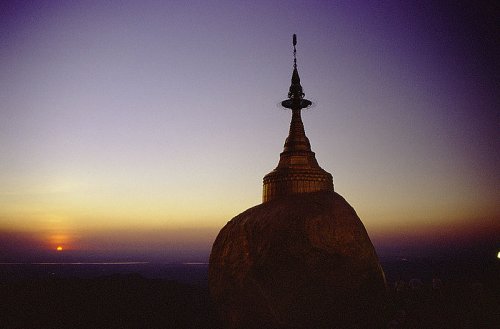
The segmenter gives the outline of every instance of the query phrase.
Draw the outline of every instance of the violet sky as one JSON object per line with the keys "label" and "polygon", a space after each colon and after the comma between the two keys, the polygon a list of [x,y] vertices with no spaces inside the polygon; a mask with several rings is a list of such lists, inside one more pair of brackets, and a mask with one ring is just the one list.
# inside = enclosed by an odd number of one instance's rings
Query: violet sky
{"label": "violet sky", "polygon": [[34,250],[52,250],[60,244],[71,250],[208,250],[219,229],[232,217],[261,201],[262,177],[276,166],[288,129],[291,114],[276,105],[286,97],[292,70],[291,34],[298,34],[298,68],[306,95],[317,106],[303,114],[305,128],[320,165],[334,176],[335,189],[356,209],[376,245],[406,240],[425,241],[425,237],[465,237],[499,230],[499,186],[498,35],[498,5],[494,3],[417,1],[5,1],[0,6],[0,250],[15,250],[22,244]]}

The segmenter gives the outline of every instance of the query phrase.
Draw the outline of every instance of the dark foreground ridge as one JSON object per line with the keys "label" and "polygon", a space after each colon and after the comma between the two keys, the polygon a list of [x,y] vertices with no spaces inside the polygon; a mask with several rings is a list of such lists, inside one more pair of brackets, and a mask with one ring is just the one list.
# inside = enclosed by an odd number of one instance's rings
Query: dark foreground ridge
{"label": "dark foreground ridge", "polygon": [[199,328],[216,329],[220,327],[212,316],[207,287],[203,286],[184,284],[173,281],[158,279],[147,279],[137,274],[116,275],[88,279],[64,278],[26,280],[0,284],[0,328],[124,328]]}
{"label": "dark foreground ridge", "polygon": [[[191,284],[162,279],[148,279],[136,274],[118,274],[91,278],[26,278],[15,280],[0,280],[0,329],[29,328],[164,328],[217,329],[221,328],[209,299],[207,284]],[[411,260],[381,260],[388,279],[389,301],[383,328],[469,329],[476,328],[500,328],[500,301],[499,262],[437,262],[427,259]]]}

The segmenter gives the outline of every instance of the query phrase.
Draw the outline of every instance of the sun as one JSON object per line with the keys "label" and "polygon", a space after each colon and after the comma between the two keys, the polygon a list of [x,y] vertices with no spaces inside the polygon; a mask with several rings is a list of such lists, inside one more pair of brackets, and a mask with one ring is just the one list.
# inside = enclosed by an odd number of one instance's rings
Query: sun
{"label": "sun", "polygon": [[63,247],[61,246],[57,246],[56,250],[59,252],[63,251]]}

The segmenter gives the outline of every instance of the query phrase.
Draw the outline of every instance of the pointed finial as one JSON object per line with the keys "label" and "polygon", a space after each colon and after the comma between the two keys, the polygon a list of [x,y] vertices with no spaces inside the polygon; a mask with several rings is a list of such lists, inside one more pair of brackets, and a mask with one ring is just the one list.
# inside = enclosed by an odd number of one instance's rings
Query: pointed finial
{"label": "pointed finial", "polygon": [[293,34],[293,45],[294,61],[294,68],[298,67],[297,66],[296,61],[296,49],[297,39],[296,34]]}
{"label": "pointed finial", "polygon": [[288,99],[281,102],[282,106],[289,109],[304,109],[310,106],[312,102],[304,98],[305,94],[304,95],[303,89],[300,83],[300,79],[297,68],[296,47],[297,42],[297,38],[296,34],[293,34],[293,50],[294,62],[292,75],[291,84],[288,95]]}

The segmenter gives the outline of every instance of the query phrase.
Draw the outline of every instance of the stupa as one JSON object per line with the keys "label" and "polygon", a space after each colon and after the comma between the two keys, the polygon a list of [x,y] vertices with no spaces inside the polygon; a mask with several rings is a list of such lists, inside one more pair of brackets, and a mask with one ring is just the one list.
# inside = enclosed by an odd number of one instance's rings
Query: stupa
{"label": "stupa", "polygon": [[386,285],[384,275],[374,248],[362,223],[355,211],[346,200],[334,191],[333,176],[319,166],[306,135],[300,112],[312,104],[305,97],[297,68],[296,51],[296,35],[293,39],[294,57],[292,80],[287,99],[281,103],[283,107],[292,110],[290,129],[277,167],[263,178],[263,203],[247,210],[235,217],[222,228],[213,245],[210,257],[209,274],[209,288],[212,299],[226,328],[234,329],[291,328],[378,328],[382,324]]}

